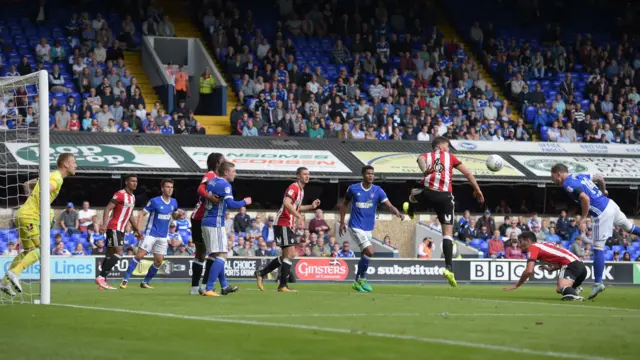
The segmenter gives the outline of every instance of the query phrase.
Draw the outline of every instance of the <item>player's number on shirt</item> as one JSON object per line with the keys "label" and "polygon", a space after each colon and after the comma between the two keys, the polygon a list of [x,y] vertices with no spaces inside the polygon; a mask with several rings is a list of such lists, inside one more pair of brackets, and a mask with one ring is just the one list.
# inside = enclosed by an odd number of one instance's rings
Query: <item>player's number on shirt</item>
{"label": "player's number on shirt", "polygon": [[593,194],[596,196],[602,196],[602,194],[596,184],[595,184],[591,181],[587,179],[584,179],[581,181],[583,185],[588,188],[591,192]]}

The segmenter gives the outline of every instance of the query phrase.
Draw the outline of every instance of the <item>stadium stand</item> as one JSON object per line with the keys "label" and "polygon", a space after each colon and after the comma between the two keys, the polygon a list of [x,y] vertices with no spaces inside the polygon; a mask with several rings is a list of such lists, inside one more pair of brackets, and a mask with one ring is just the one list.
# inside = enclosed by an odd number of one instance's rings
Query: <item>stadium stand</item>
{"label": "stadium stand", "polygon": [[[135,51],[143,35],[201,37],[233,87],[228,87],[228,116],[197,116],[208,134],[387,140],[429,140],[438,134],[453,139],[504,141],[611,142],[633,144],[640,135],[638,112],[640,68],[636,39],[628,37],[629,24],[616,21],[621,9],[604,5],[601,11],[576,7],[578,22],[556,19],[557,9],[544,5],[525,16],[498,0],[478,2],[459,0],[441,2],[442,9],[427,0],[410,3],[376,2],[369,7],[357,7],[353,1],[324,2],[324,7],[305,0],[295,11],[283,2],[245,1],[237,3],[192,1],[191,13],[177,1],[161,0],[145,9],[132,9],[136,19],[106,6],[67,10],[54,0],[48,3],[45,21],[16,6],[0,14],[0,75],[10,76],[41,68],[51,71],[51,127],[60,131],[60,104],[65,104],[82,119],[81,131],[126,131],[169,134],[190,133],[198,127],[188,108],[166,115],[140,64],[140,53]],[[491,239],[509,240],[500,220],[485,228],[462,216],[457,229],[459,239],[478,249],[486,257],[506,256],[506,249],[496,252],[491,249]],[[577,237],[586,245],[591,240],[586,229],[560,229],[559,220],[546,219],[538,224],[520,216],[514,227],[529,230],[568,249],[574,249]],[[619,230],[607,246],[606,259],[628,252],[633,259],[640,257],[640,241]],[[51,232],[52,246],[58,237],[68,251],[82,245],[87,252],[93,235],[83,231],[66,233],[54,228]],[[16,229],[0,228],[0,254],[17,240]],[[2,113],[6,127],[30,126],[17,118],[29,119],[26,113],[13,118]],[[188,230],[177,231],[188,246]],[[12,97],[5,93],[2,106]],[[531,21],[540,25],[521,27]],[[617,23],[612,31],[606,24]],[[126,120],[129,130],[120,126]]]}
{"label": "stadium stand", "polygon": [[[473,45],[473,49],[486,63],[509,97],[513,99],[523,111],[525,120],[532,125],[543,141],[635,144],[640,133],[637,112],[639,76],[636,70],[640,64],[636,49],[636,39],[632,36],[634,27],[632,10],[597,1],[593,4],[598,10],[594,11],[592,7],[571,6],[571,17],[580,21],[568,21],[552,3],[542,1],[537,8],[520,8],[492,0],[480,3],[459,0],[444,3],[457,27]],[[456,11],[462,7],[473,10],[464,12]]]}

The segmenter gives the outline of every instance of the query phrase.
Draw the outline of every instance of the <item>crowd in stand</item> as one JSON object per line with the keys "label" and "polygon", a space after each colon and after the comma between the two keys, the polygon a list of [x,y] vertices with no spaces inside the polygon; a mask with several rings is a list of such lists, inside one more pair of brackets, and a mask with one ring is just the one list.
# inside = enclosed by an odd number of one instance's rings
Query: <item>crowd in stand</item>
{"label": "crowd in stand", "polygon": [[[134,48],[134,36],[138,30],[130,15],[125,16],[116,32],[109,28],[109,23],[98,12],[92,20],[87,12],[79,14],[71,13],[66,24],[58,24],[52,31],[59,29],[65,34],[50,45],[48,37],[42,37],[37,45],[33,46],[30,53],[21,56],[19,63],[8,62],[0,56],[0,73],[5,76],[23,76],[42,69],[49,70],[49,88],[51,96],[48,119],[51,130],[91,132],[132,132],[166,134],[204,134],[205,130],[194,117],[193,110],[186,107],[184,101],[179,102],[172,114],[165,113],[160,103],[153,104],[153,109],[149,112],[136,77],[131,75],[124,62],[124,48]],[[38,89],[30,85],[18,87],[15,91],[0,93],[0,129],[37,128],[39,121],[39,107],[33,105],[39,101]],[[151,2],[147,10],[139,10],[144,20],[141,27],[142,35],[175,36],[175,31],[168,17]]]}
{"label": "crowd in stand", "polygon": [[483,28],[476,22],[470,29],[470,37],[482,50],[487,65],[493,68],[496,80],[504,86],[505,92],[517,105],[536,133],[540,133],[542,139],[554,142],[615,143],[636,144],[640,138],[640,122],[638,118],[640,95],[637,90],[640,85],[640,56],[636,37],[631,38],[624,32],[610,42],[597,43],[590,34],[578,34],[572,42],[563,42],[563,30],[560,25],[554,26],[547,24],[539,38],[524,40],[498,38],[491,22]]}
{"label": "crowd in stand", "polygon": [[[334,8],[333,2],[324,2],[323,6],[313,5],[307,11],[280,7],[281,19],[277,24],[273,38],[267,38],[255,27],[251,11],[243,15],[236,9],[216,8],[208,10],[202,21],[205,28],[209,29],[217,55],[229,75],[236,81],[240,100],[230,117],[233,134],[247,136],[298,136],[314,138],[330,138],[396,140],[428,140],[437,134],[454,139],[530,140],[530,134],[522,121],[512,119],[508,101],[500,98],[480,75],[479,67],[467,55],[462,44],[453,41],[445,44],[442,35],[435,26],[429,26],[422,17],[425,11],[411,12],[411,6],[423,6],[423,2],[402,5],[395,10],[389,10],[381,3],[372,9],[358,8],[355,14]],[[319,41],[329,45],[326,56],[331,65],[302,60],[304,53],[299,44],[324,36]],[[233,14],[231,19],[226,17],[227,12]]]}
{"label": "crowd in stand", "polygon": [[[519,249],[518,236],[524,231],[532,231],[539,242],[552,242],[558,246],[566,248],[584,260],[590,260],[592,256],[592,247],[594,243],[592,218],[588,218],[582,223],[580,216],[575,217],[568,217],[566,211],[562,211],[556,221],[549,221],[542,219],[535,213],[531,213],[530,217],[522,216],[511,216],[511,210],[503,203],[495,211],[503,215],[503,223],[498,226],[490,210],[486,210],[483,215],[477,219],[472,218],[469,211],[465,211],[463,216],[454,224],[454,229],[458,239],[481,250],[490,258],[525,259],[525,254]],[[640,244],[639,239],[616,226],[612,237],[605,243],[612,261],[630,261],[635,254],[636,261],[640,261]]]}

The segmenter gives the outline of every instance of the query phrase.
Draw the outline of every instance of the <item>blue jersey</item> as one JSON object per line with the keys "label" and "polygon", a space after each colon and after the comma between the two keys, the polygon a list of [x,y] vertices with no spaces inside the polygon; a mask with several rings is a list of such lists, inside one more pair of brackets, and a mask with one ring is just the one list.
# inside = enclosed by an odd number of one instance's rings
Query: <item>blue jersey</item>
{"label": "blue jersey", "polygon": [[179,231],[189,231],[191,228],[191,223],[189,219],[185,218],[186,219],[179,219],[175,221],[176,225],[176,229]]}
{"label": "blue jersey", "polygon": [[246,205],[244,201],[237,202],[233,200],[232,189],[231,184],[221,177],[216,177],[208,182],[206,188],[207,192],[217,196],[220,200],[220,204],[214,204],[207,200],[205,207],[205,213],[202,222],[202,226],[213,227],[225,227],[225,219],[227,208],[239,208]]}
{"label": "blue jersey", "polygon": [[373,185],[368,189],[363,188],[362,183],[350,185],[347,191],[345,197],[351,201],[351,213],[349,221],[349,227],[366,231],[372,231],[374,228],[376,216],[377,205],[388,200],[386,193],[378,185]]}
{"label": "blue jersey", "polygon": [[597,217],[603,213],[609,202],[609,198],[603,194],[597,186],[597,185],[592,182],[592,174],[571,174],[563,181],[563,187],[565,190],[573,200],[579,203],[579,197],[582,192],[588,195],[590,200],[590,205],[589,212],[592,216]]}
{"label": "blue jersey", "polygon": [[172,217],[173,212],[179,208],[176,200],[172,198],[167,202],[161,196],[157,196],[148,202],[144,209],[145,212],[149,213],[149,217],[144,232],[148,236],[163,238],[167,238]]}

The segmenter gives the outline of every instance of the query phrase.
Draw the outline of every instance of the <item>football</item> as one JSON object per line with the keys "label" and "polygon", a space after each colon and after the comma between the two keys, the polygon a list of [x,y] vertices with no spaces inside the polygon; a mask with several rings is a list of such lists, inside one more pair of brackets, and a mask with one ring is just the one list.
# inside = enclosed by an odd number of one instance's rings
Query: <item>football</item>
{"label": "football", "polygon": [[486,162],[486,166],[489,170],[493,172],[497,172],[501,170],[502,169],[504,164],[504,160],[498,155],[493,154],[488,156]]}

